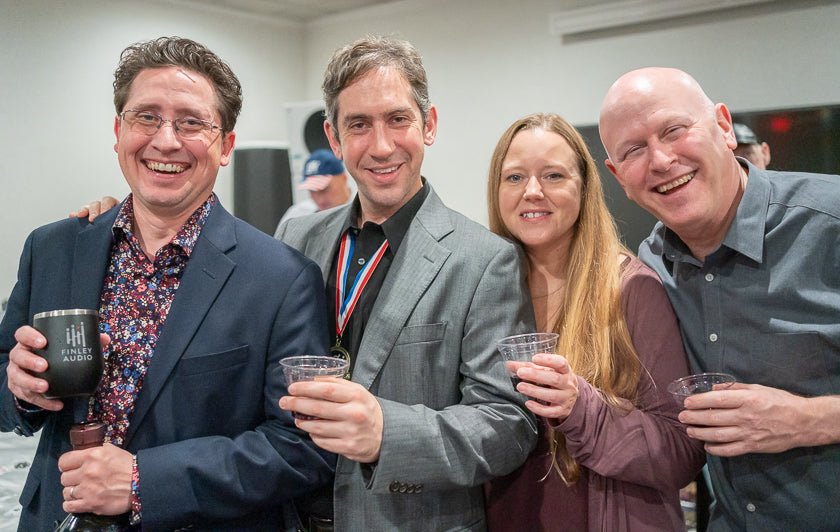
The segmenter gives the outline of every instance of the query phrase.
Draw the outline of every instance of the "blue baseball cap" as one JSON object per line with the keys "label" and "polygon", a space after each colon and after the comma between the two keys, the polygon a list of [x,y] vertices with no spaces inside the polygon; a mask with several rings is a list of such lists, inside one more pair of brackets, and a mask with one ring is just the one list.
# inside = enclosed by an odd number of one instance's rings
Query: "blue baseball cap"
{"label": "blue baseball cap", "polygon": [[304,164],[302,184],[297,185],[299,189],[319,191],[324,189],[328,186],[332,176],[344,173],[344,167],[341,161],[335,156],[331,150],[325,149],[320,149],[313,152]]}

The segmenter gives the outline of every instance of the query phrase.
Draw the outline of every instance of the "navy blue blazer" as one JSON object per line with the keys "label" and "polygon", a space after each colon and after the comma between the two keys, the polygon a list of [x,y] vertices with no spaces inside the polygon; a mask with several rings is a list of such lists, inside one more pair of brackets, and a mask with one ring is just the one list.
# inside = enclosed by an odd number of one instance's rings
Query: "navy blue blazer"
{"label": "navy blue blazer", "polygon": [[[279,362],[285,356],[326,353],[328,345],[323,283],[319,267],[294,250],[229,214],[217,201],[209,215],[194,248],[159,339],[142,388],[137,397],[124,447],[138,457],[143,530],[166,530],[191,525],[198,529],[279,530],[289,516],[289,500],[333,480],[335,456],[316,447],[304,432],[296,428],[289,413],[279,408],[278,399],[287,393]],[[83,219],[67,219],[36,229],[26,241],[15,286],[0,331],[0,430],[29,435],[41,428],[40,444],[20,499],[23,507],[20,530],[50,530],[53,522],[64,517],[57,459],[71,449],[68,433],[72,420],[68,409],[26,420],[19,414],[7,383],[5,370],[17,327],[30,323],[35,313],[62,308],[98,308],[108,259],[117,207],[90,222]]]}

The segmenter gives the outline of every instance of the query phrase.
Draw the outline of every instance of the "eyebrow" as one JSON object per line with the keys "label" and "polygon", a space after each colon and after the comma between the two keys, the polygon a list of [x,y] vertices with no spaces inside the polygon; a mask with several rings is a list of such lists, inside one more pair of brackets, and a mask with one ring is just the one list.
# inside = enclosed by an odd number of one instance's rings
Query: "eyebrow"
{"label": "eyebrow", "polygon": [[403,114],[408,113],[415,114],[413,107],[404,107],[402,108],[391,109],[381,113],[377,113],[376,115],[367,113],[361,113],[345,116],[341,121],[342,125],[346,125],[353,121],[361,119],[368,119],[375,116],[383,116],[388,117],[397,114]]}
{"label": "eyebrow", "polygon": [[632,141],[625,141],[619,144],[615,147],[615,151],[614,158],[610,157],[611,160],[618,161],[622,161],[626,158],[624,156],[627,150],[631,146],[636,145],[645,141],[634,140]]}
{"label": "eyebrow", "polygon": [[[212,121],[214,120],[215,110],[210,113],[211,117],[204,117],[202,112],[194,108],[184,107],[175,109],[176,114],[180,117],[189,116],[206,120]],[[155,103],[144,103],[140,102],[135,104],[125,106],[126,109],[146,110],[161,113],[162,105]]]}
{"label": "eyebrow", "polygon": [[[577,167],[567,167],[567,165],[555,163],[541,165],[538,170],[541,172],[551,171],[553,173],[564,173],[568,175],[572,175],[577,171]],[[527,172],[524,168],[523,164],[518,163],[514,164],[506,164],[502,163],[501,170],[503,174],[508,172],[527,173]]]}

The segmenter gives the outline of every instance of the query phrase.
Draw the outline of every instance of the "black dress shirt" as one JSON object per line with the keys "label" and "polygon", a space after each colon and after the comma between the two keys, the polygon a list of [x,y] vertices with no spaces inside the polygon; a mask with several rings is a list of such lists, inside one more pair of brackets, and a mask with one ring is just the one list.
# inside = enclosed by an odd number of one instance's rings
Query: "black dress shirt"
{"label": "black dress shirt", "polygon": [[381,224],[366,222],[361,228],[357,228],[360,212],[360,206],[357,198],[343,229],[336,239],[335,250],[330,271],[326,285],[326,293],[328,309],[328,324],[333,346],[336,335],[336,294],[339,248],[345,233],[349,230],[355,237],[355,244],[348,268],[346,293],[350,289],[356,276],[385,240],[388,240],[388,247],[364,288],[344,330],[341,339],[341,346],[349,352],[352,372],[363,334],[373,307],[376,301],[390,267],[402,241],[413,219],[428,195],[429,190],[424,179],[422,188],[404,205],[395,213]]}

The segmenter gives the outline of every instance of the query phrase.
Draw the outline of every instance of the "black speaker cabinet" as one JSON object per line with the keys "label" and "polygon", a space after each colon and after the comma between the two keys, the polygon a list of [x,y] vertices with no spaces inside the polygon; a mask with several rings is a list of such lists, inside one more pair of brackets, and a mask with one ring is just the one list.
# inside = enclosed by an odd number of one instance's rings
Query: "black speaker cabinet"
{"label": "black speaker cabinet", "polygon": [[324,109],[317,109],[307,118],[303,128],[303,137],[307,150],[311,153],[319,149],[330,149],[329,143],[324,131]]}
{"label": "black speaker cabinet", "polygon": [[289,152],[287,148],[267,147],[263,148],[236,148],[233,153],[234,195],[234,215],[272,236],[280,219],[292,203],[291,176],[289,160]]}

